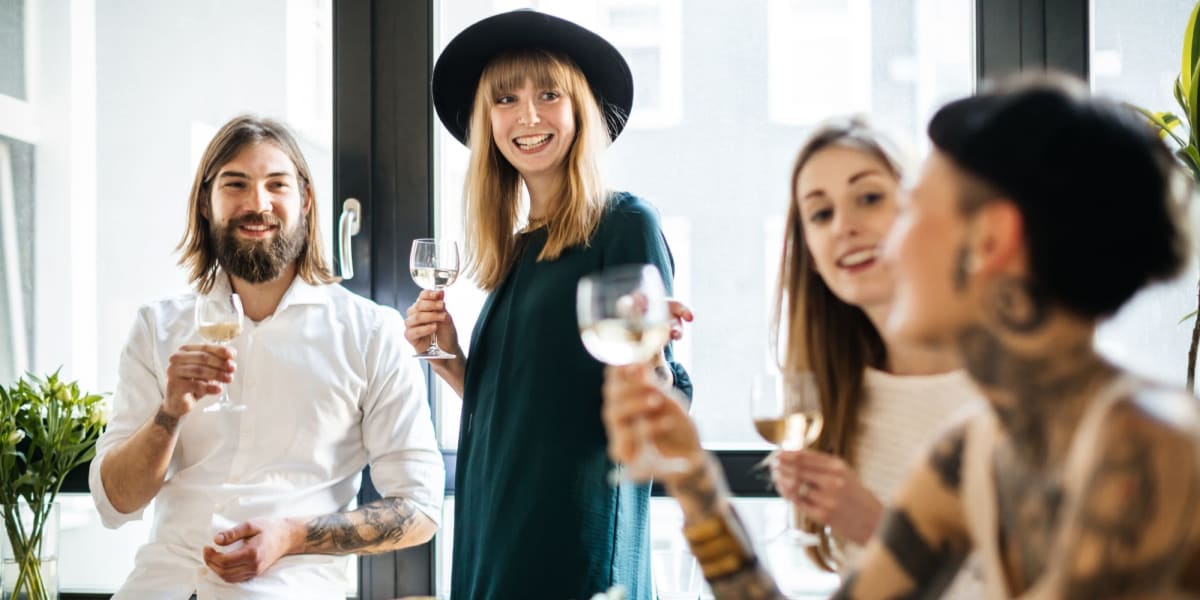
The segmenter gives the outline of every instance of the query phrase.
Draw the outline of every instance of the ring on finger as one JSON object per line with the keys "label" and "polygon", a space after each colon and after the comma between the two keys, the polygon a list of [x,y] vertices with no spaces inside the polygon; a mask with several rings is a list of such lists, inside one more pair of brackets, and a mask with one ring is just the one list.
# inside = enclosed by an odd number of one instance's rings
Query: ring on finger
{"label": "ring on finger", "polygon": [[808,495],[812,488],[811,484],[806,481],[800,484],[798,488],[797,493],[800,499],[806,499]]}

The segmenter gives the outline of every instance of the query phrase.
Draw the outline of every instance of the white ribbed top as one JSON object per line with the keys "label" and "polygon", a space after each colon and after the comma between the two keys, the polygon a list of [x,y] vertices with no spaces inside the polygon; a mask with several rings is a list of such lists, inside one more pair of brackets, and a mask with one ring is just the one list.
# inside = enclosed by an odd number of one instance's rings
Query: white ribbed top
{"label": "white ribbed top", "polygon": [[[860,415],[861,423],[857,451],[858,473],[865,487],[887,505],[914,466],[926,456],[933,443],[950,427],[963,421],[986,407],[986,403],[964,371],[958,370],[943,374],[923,376],[897,376],[869,367],[865,373],[864,390],[865,402]],[[984,596],[977,560],[972,556],[955,582],[942,598],[975,599]],[[856,563],[862,547],[848,543],[843,549],[848,567]]]}

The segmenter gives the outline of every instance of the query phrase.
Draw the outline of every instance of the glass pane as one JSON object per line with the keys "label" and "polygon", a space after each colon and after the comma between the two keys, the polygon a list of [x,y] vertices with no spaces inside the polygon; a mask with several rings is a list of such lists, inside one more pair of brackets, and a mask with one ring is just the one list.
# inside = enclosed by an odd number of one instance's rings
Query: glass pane
{"label": "glass pane", "polygon": [[0,94],[22,100],[26,99],[26,54],[25,50],[26,40],[25,32],[26,0],[0,0]]}
{"label": "glass pane", "polygon": [[[1118,0],[1095,0],[1093,7],[1091,65],[1093,89],[1156,112],[1165,111],[1182,114],[1171,91],[1180,71],[1182,42],[1186,23],[1194,4],[1191,0],[1152,0],[1134,5]],[[1185,384],[1187,356],[1191,338],[1192,320],[1180,321],[1196,309],[1196,283],[1200,273],[1194,257],[1185,272],[1173,281],[1146,289],[1137,295],[1120,311],[1097,330],[1097,347],[1114,360],[1153,378],[1181,385]]]}
{"label": "glass pane", "polygon": [[[779,584],[789,597],[799,600],[828,598],[841,582],[837,575],[822,571],[804,557],[787,553],[785,548],[764,542],[787,526],[787,503],[777,498],[735,498],[733,503],[762,557],[772,563]],[[651,499],[651,553],[666,552],[679,555],[691,554],[682,535],[682,515],[677,502],[673,498],[657,497]],[[450,570],[452,553],[454,500],[451,496],[443,504],[442,529],[438,532],[435,542],[437,557],[435,595],[440,600],[448,599],[450,594]],[[701,599],[710,600],[714,597],[707,585],[702,583]]]}
{"label": "glass pane", "polygon": [[[9,152],[27,184],[14,187],[17,223],[29,232],[22,245],[32,254],[21,280],[33,286],[24,310],[33,333],[17,337],[38,340],[29,351],[29,368],[40,373],[62,367],[62,374],[90,391],[111,392],[115,386],[121,350],[140,304],[189,290],[174,248],[184,233],[188,195],[201,153],[215,131],[230,118],[245,112],[279,119],[291,125],[313,172],[319,221],[330,240],[332,173],[332,9],[330,0],[244,3],[231,0],[180,4],[143,0],[115,0],[103,2],[28,3],[28,39],[38,42],[29,62],[29,114],[35,116],[28,151],[10,142]],[[71,508],[63,512],[64,556],[60,565],[62,591],[113,592],[129,573],[136,548],[147,538],[148,520],[114,531],[103,530],[87,496],[64,500]],[[15,341],[9,329],[0,342],[0,374],[8,384],[4,353]],[[0,203],[0,249],[8,250],[4,204]],[[11,293],[1,299],[0,330],[7,326]],[[9,44],[7,25],[0,19],[0,39]],[[12,0],[0,0],[0,13],[8,15]],[[0,61],[9,69],[11,55],[3,50]],[[357,578],[352,576],[350,594],[356,594]],[[12,264],[6,253],[0,269]],[[0,126],[10,115],[0,112]]]}
{"label": "glass pane", "polygon": [[[629,126],[608,154],[610,185],[642,196],[658,208],[676,261],[675,294],[695,308],[697,319],[675,350],[696,381],[694,411],[705,441],[713,447],[758,445],[741,403],[747,389],[742,374],[763,370],[768,363],[768,317],[789,194],[788,175],[795,153],[814,124],[827,117],[853,111],[868,112],[912,149],[924,148],[924,123],[939,103],[972,91],[973,20],[971,0],[768,0],[764,2],[653,0],[457,0],[439,3],[435,30],[438,49],[469,24],[490,14],[528,5],[573,20],[602,34],[622,51],[634,72],[636,102]],[[438,235],[461,237],[461,197],[467,150],[436,126],[436,185]],[[448,291],[448,303],[463,338],[467,337],[484,297],[464,278]],[[439,405],[442,443],[453,448],[458,434],[458,398],[444,387]],[[735,306],[743,318],[727,318]]]}
{"label": "glass pane", "polygon": [[0,136],[0,287],[3,291],[0,295],[0,381],[7,382],[14,380],[28,369],[33,348],[33,321],[27,318],[33,310],[33,292],[37,278],[33,265],[34,208],[32,204],[34,168],[34,148],[31,144]]}

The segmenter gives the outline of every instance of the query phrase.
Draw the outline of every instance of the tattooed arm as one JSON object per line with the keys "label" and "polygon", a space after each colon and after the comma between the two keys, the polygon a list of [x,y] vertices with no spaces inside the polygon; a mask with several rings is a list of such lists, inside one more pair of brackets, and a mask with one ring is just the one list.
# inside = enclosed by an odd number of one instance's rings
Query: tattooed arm
{"label": "tattooed arm", "polygon": [[427,542],[436,530],[436,524],[416,507],[412,501],[401,498],[383,498],[348,512],[332,513],[309,519],[282,519],[264,518],[250,520],[217,535],[213,540],[220,545],[228,545],[241,541],[241,546],[223,554],[210,546],[204,549],[204,559],[209,568],[225,580],[232,583],[246,581],[264,572],[284,556],[295,554],[370,554],[386,552]]}
{"label": "tattooed arm", "polygon": [[681,403],[668,396],[654,381],[649,368],[644,365],[607,368],[604,389],[603,419],[608,437],[609,454],[618,462],[628,464],[637,456],[648,435],[659,453],[669,457],[685,459],[690,466],[685,473],[666,473],[657,478],[679,502],[685,519],[684,533],[716,597],[722,600],[784,600],[773,580],[760,565],[743,527],[731,507],[720,468],[701,447],[697,431]]}
{"label": "tattooed arm", "polygon": [[885,513],[879,529],[867,546],[857,568],[845,581],[835,597],[840,599],[907,598],[937,598],[951,583],[970,550],[970,543],[960,496],[962,461],[966,428],[964,424],[947,433],[934,448],[928,461],[917,467],[903,486],[894,505]]}
{"label": "tattooed arm", "polygon": [[[1064,524],[1045,574],[1046,581],[1035,586],[1038,597],[1075,598],[1133,598],[1176,597],[1182,588],[1193,594],[1200,594],[1200,583],[1193,574],[1200,568],[1200,512],[1200,468],[1195,428],[1182,429],[1164,419],[1143,409],[1147,404],[1141,400],[1115,406],[1096,436],[1093,458],[1083,473],[1067,473],[1073,499],[1060,522]],[[1194,400],[1179,398],[1177,406],[1194,410]]]}
{"label": "tattooed arm", "polygon": [[745,529],[728,501],[729,496],[720,467],[708,456],[683,475],[666,482],[666,489],[679,501],[685,520],[684,533],[716,598],[720,600],[785,600],[772,577],[758,560]]}

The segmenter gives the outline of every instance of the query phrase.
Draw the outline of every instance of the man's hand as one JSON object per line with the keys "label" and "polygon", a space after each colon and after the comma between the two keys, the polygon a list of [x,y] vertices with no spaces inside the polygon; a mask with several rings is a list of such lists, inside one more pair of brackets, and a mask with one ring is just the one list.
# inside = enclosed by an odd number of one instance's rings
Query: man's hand
{"label": "man's hand", "polygon": [[282,557],[291,553],[303,536],[302,527],[286,519],[259,518],[248,521],[214,536],[214,543],[223,546],[237,545],[232,549],[223,553],[210,546],[203,548],[203,558],[208,567],[226,582],[237,583],[248,581],[263,573]]}
{"label": "man's hand", "polygon": [[193,409],[199,398],[220,393],[222,383],[230,383],[236,366],[234,360],[236,353],[232,348],[216,345],[197,345],[182,345],[169,359],[167,370],[167,384],[162,409],[170,418],[178,419],[187,414]]}

